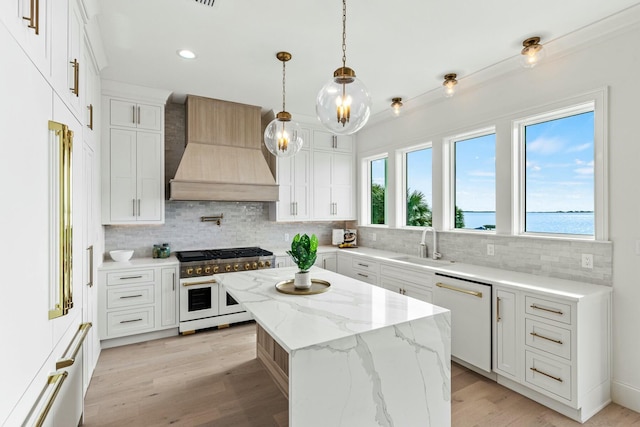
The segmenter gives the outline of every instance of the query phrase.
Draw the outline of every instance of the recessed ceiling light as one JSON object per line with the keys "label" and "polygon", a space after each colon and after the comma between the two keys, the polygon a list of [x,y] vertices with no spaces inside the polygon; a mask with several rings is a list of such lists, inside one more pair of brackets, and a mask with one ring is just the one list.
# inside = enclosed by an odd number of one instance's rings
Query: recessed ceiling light
{"label": "recessed ceiling light", "polygon": [[192,51],[187,49],[182,49],[177,51],[177,54],[181,57],[185,59],[194,59],[196,58],[196,54]]}

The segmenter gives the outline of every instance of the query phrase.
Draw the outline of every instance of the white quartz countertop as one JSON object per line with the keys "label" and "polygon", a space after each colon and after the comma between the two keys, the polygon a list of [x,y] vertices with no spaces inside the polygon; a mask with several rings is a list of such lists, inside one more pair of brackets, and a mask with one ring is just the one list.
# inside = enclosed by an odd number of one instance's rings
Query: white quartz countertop
{"label": "white quartz countertop", "polygon": [[[344,249],[334,249],[340,253],[355,256],[366,256],[382,263],[396,265],[416,271],[425,270],[456,277],[490,284],[503,286],[530,292],[550,294],[567,300],[576,301],[588,296],[612,292],[611,287],[569,280],[512,271],[503,269],[480,266],[443,260],[436,260],[420,258],[400,253],[363,247]],[[384,267],[381,267],[381,274],[384,274]],[[328,251],[330,247],[325,247],[324,252]]]}
{"label": "white quartz countertop", "polygon": [[167,258],[152,258],[148,257],[138,258],[133,258],[128,261],[122,262],[116,262],[110,259],[104,261],[98,268],[101,270],[111,270],[118,269],[154,267],[173,266],[177,265],[179,262],[175,256],[172,255]]}
{"label": "white quartz countertop", "polygon": [[306,296],[284,294],[277,291],[274,286],[281,281],[291,279],[298,268],[288,267],[216,275],[216,278],[225,288],[254,318],[288,352],[350,336],[444,313],[449,310],[334,273],[315,267],[310,270],[312,278],[325,280],[331,283],[330,291],[324,293]]}

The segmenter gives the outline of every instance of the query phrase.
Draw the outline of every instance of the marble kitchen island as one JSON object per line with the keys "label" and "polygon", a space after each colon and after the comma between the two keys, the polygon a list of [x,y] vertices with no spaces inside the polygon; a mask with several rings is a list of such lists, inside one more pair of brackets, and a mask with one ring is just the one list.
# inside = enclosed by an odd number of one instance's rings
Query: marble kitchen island
{"label": "marble kitchen island", "polygon": [[275,283],[292,278],[297,268],[291,267],[216,275],[216,279],[254,318],[258,325],[258,353],[264,352],[260,346],[261,336],[273,339],[280,354],[279,365],[284,372],[284,391],[289,396],[289,425],[293,427],[362,426],[443,427],[451,424],[450,405],[451,388],[450,365],[450,312],[445,309],[316,267],[311,268],[312,278],[331,282],[329,292],[305,296],[282,294],[275,289]]}

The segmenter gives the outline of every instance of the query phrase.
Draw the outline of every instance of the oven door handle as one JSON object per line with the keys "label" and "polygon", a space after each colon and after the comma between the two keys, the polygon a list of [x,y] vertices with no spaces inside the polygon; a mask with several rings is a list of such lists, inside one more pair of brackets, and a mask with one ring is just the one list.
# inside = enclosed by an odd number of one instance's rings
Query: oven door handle
{"label": "oven door handle", "polygon": [[200,285],[211,284],[215,284],[218,282],[217,281],[213,279],[211,280],[202,281],[194,282],[188,282],[182,283],[182,286],[186,287]]}

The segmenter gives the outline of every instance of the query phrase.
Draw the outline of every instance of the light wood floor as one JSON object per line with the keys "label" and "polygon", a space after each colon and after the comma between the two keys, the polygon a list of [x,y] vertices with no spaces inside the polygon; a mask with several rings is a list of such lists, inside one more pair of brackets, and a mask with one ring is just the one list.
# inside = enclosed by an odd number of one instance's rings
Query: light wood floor
{"label": "light wood floor", "polygon": [[[201,332],[192,335],[174,337],[103,350],[100,357],[85,400],[85,426],[155,426],[280,427],[288,425],[287,402],[255,356],[255,325],[251,323],[226,329]],[[458,365],[452,364],[452,426],[459,427],[545,426],[550,427],[581,426],[571,420]],[[640,426],[640,414],[614,404],[611,404],[583,425],[593,427]]]}

